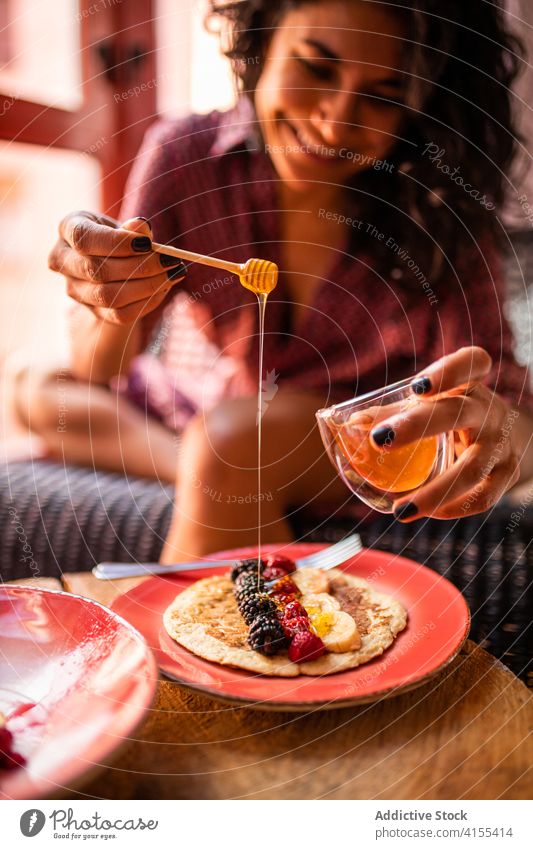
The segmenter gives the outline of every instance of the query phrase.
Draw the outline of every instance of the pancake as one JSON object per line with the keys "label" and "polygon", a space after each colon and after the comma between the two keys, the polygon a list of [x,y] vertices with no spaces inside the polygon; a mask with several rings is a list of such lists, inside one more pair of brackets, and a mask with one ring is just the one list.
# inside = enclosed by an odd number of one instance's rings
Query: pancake
{"label": "pancake", "polygon": [[251,649],[247,643],[248,629],[238,609],[233,591],[234,586],[229,576],[216,576],[200,580],[178,595],[164,613],[164,625],[167,632],[176,642],[195,654],[209,661],[269,676],[294,677],[300,675],[326,675],[354,668],[382,654],[406,626],[407,612],[401,604],[391,597],[377,592],[364,580],[337,570],[327,571],[330,594],[336,598],[343,610],[355,619],[360,637],[360,647],[355,650],[338,653],[328,652],[317,660],[300,663],[290,662],[286,650],[270,658]]}

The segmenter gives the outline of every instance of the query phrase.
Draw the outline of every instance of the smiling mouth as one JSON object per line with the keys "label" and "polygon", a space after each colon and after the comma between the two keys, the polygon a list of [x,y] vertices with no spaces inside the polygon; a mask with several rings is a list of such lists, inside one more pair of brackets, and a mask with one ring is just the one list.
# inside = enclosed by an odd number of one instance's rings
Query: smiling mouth
{"label": "smiling mouth", "polygon": [[288,122],[284,121],[285,126],[289,129],[299,148],[298,152],[302,153],[309,156],[314,159],[323,163],[337,163],[346,158],[341,156],[340,152],[343,148],[333,147],[324,143],[318,143],[306,135],[305,131],[296,128]]}

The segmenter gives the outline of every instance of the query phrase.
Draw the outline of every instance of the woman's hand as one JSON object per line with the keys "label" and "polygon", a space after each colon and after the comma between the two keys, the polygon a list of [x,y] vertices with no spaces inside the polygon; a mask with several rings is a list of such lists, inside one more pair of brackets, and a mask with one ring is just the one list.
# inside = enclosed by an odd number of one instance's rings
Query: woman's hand
{"label": "woman's hand", "polygon": [[[159,306],[172,287],[185,276],[185,267],[181,261],[173,257],[153,253],[151,249],[151,231],[149,223],[142,218],[130,219],[121,225],[113,219],[86,212],[73,212],[60,222],[58,239],[49,257],[49,268],[66,276],[68,296],[86,306],[102,321],[117,325],[130,325]],[[123,234],[125,229],[131,231],[131,236]]]}
{"label": "woman's hand", "polygon": [[370,432],[376,446],[400,446],[428,436],[450,431],[454,432],[456,460],[451,467],[407,498],[397,500],[394,504],[394,517],[404,520],[427,516],[443,519],[451,519],[485,511],[498,501],[520,476],[514,428],[520,414],[500,397],[479,382],[489,373],[492,363],[489,353],[478,347],[466,347],[431,364],[412,383],[413,391],[421,400],[404,413],[389,417]]}

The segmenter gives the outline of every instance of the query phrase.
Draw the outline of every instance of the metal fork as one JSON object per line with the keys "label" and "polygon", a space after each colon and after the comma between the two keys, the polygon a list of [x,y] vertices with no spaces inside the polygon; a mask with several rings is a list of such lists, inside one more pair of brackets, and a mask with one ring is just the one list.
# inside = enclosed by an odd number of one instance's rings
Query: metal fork
{"label": "metal fork", "polygon": [[[190,562],[165,565],[156,563],[135,564],[125,563],[100,563],[91,571],[95,577],[102,580],[108,580],[149,575],[163,575],[221,567],[232,568],[238,561],[234,559]],[[327,570],[340,565],[363,549],[362,543],[359,535],[354,533],[337,543],[313,554],[297,559],[295,563],[297,568],[319,568],[323,570]]]}

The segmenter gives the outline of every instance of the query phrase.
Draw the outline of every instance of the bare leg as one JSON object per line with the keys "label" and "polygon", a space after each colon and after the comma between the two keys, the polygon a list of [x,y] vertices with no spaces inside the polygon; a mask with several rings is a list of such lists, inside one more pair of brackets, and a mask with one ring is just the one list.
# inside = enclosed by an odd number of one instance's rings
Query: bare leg
{"label": "bare leg", "polygon": [[161,558],[163,563],[187,559],[225,548],[257,544],[259,507],[261,508],[262,542],[282,542],[291,540],[290,527],[285,517],[290,506],[315,505],[319,503],[338,504],[347,499],[347,492],[325,455],[315,422],[314,414],[322,399],[308,395],[279,392],[263,417],[263,434],[261,502],[258,501],[256,402],[253,398],[226,402],[206,416],[194,420],[184,434],[173,520]]}
{"label": "bare leg", "polygon": [[19,421],[33,432],[39,435],[45,443],[50,456],[63,462],[174,482],[176,473],[177,444],[175,435],[159,423],[147,417],[125,399],[101,387],[74,381],[66,369],[41,371],[31,366],[19,372],[13,383],[13,404]]}

